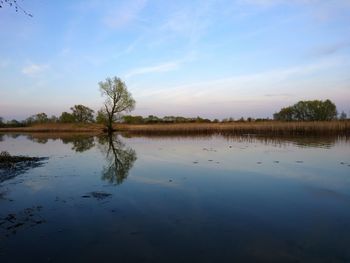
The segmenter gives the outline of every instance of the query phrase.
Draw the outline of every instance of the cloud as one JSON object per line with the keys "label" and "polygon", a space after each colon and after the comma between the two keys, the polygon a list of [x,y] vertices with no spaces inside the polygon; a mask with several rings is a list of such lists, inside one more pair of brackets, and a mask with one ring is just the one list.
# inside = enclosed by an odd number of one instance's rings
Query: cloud
{"label": "cloud", "polygon": [[49,65],[45,64],[36,64],[32,63],[27,66],[26,66],[22,69],[22,73],[26,75],[31,77],[36,76],[43,72],[49,68]]}
{"label": "cloud", "polygon": [[133,1],[128,1],[123,5],[115,7],[103,18],[103,22],[108,26],[112,28],[120,28],[130,23],[136,19],[137,19],[139,14],[145,7],[147,3],[147,0],[131,0]]}
{"label": "cloud", "polygon": [[166,20],[161,25],[159,29],[162,34],[167,36],[164,38],[171,38],[177,36],[184,37],[189,40],[189,44],[195,44],[202,36],[206,34],[208,28],[213,22],[214,24],[215,17],[214,13],[217,8],[214,1],[201,1],[200,4],[188,5],[185,7],[179,8],[174,12],[168,16]]}
{"label": "cloud", "polygon": [[[142,108],[147,110],[142,110],[136,109],[142,113],[151,114],[158,113],[156,114],[185,115],[199,115],[215,117],[224,116],[230,116],[238,117],[243,114],[248,114],[252,116],[270,116],[277,109],[285,105],[304,99],[314,99],[316,94],[319,99],[329,98],[337,102],[350,95],[349,91],[344,88],[347,82],[344,76],[335,76],[323,74],[339,67],[348,67],[347,62],[331,59],[322,62],[279,69],[252,74],[239,75],[231,77],[206,80],[189,84],[169,87],[156,87],[140,89],[137,94],[138,107]],[[332,86],[332,92],[328,89]],[[152,109],[152,111],[146,109]]]}
{"label": "cloud", "polygon": [[157,73],[170,71],[178,69],[179,65],[179,63],[177,62],[169,62],[167,63],[159,64],[154,66],[144,67],[134,69],[125,74],[125,78],[130,78],[137,75],[140,75],[148,73]]}
{"label": "cloud", "polygon": [[342,50],[350,47],[350,41],[343,41],[341,42],[335,43],[327,45],[322,46],[317,48],[314,48],[310,53],[311,56],[320,57],[334,54]]}
{"label": "cloud", "polygon": [[151,66],[142,67],[134,69],[131,70],[124,75],[125,78],[131,78],[137,75],[142,75],[148,73],[157,73],[173,71],[179,69],[179,67],[183,64],[187,62],[193,61],[195,58],[195,53],[191,51],[188,55],[181,59],[166,62]]}

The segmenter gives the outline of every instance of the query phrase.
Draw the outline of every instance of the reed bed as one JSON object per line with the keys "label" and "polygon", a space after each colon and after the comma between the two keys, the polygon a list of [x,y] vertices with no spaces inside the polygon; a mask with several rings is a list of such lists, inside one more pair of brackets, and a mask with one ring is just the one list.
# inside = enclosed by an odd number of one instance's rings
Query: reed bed
{"label": "reed bed", "polygon": [[[293,136],[294,135],[333,135],[350,136],[350,121],[307,122],[286,122],[268,121],[266,122],[247,122],[241,123],[237,122],[229,123],[190,123],[168,124],[141,124],[137,125],[125,124],[115,124],[114,128],[120,132],[127,132],[132,134],[157,135],[193,135],[197,134],[208,135],[214,134],[229,135],[240,135],[245,134]],[[37,133],[98,133],[103,133],[103,125],[95,124],[67,124],[52,123],[48,124],[40,124],[28,127],[10,128],[0,128],[0,132]]]}
{"label": "reed bed", "polygon": [[293,135],[339,135],[346,136],[350,135],[350,121],[339,121],[317,122],[282,122],[271,121],[267,122],[256,122],[234,123],[195,123],[173,124],[158,124],[136,125],[131,125],[121,124],[115,127],[120,131],[127,132],[133,134],[164,135],[209,134],[218,134],[227,135],[234,134],[238,135],[245,134],[272,135],[290,136]]}

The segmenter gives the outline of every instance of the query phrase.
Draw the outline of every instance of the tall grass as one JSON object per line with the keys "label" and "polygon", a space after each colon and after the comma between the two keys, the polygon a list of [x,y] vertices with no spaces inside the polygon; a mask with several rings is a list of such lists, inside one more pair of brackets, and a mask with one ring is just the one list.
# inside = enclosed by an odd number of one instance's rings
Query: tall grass
{"label": "tall grass", "polygon": [[182,134],[184,135],[189,134],[223,134],[221,135],[230,134],[251,134],[274,135],[290,136],[293,135],[350,135],[350,121],[340,121],[318,122],[285,122],[269,121],[267,122],[255,122],[233,123],[198,123],[176,124],[158,124],[136,125],[119,125],[115,127],[120,131],[126,131],[135,134],[167,134],[171,135]]}
{"label": "tall grass", "polygon": [[[267,121],[265,122],[253,122],[213,123],[193,123],[171,124],[143,124],[139,125],[125,124],[115,124],[114,127],[117,131],[128,132],[132,134],[167,135],[187,135],[198,134],[207,135],[216,134],[226,135],[234,134],[238,135],[247,134],[272,135],[290,136],[295,135],[341,135],[350,136],[350,121],[336,121],[314,122],[289,122]],[[82,132],[99,133],[103,132],[103,125],[95,124],[69,124],[52,123],[48,124],[42,124],[29,127],[13,128],[1,128],[0,132],[48,132],[52,133],[67,132],[78,133]]]}

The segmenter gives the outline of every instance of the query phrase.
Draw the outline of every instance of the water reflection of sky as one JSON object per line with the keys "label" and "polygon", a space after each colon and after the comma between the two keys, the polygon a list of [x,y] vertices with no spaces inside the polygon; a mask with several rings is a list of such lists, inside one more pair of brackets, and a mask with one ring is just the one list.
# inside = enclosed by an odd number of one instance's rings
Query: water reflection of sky
{"label": "water reflection of sky", "polygon": [[[191,169],[211,171],[214,177],[216,172],[221,170],[229,172],[237,172],[230,175],[233,176],[240,176],[240,172],[250,172],[267,176],[283,178],[293,178],[301,181],[320,184],[318,186],[330,187],[340,189],[349,189],[350,183],[348,176],[349,168],[346,164],[350,164],[349,153],[349,143],[341,140],[337,141],[331,146],[327,148],[321,147],[301,147],[297,144],[288,142],[283,144],[271,141],[271,143],[267,143],[255,140],[251,142],[233,139],[228,140],[218,137],[213,138],[193,139],[189,138],[181,139],[162,138],[150,141],[146,138],[128,139],[128,143],[136,150],[139,156],[137,166],[146,166],[157,163],[157,167],[164,167],[165,170],[171,167],[175,169],[181,166]],[[337,173],[336,177],[331,175]]]}
{"label": "water reflection of sky", "polygon": [[[12,213],[21,219],[29,207],[35,212],[34,216],[45,219],[45,223],[32,227],[19,227],[18,234],[0,239],[6,251],[0,251],[0,260],[21,260],[26,254],[37,260],[52,256],[56,261],[75,260],[136,260],[150,262],[178,262],[182,260],[192,260],[229,262],[246,258],[257,261],[289,261],[328,262],[338,258],[350,259],[347,247],[350,241],[350,176],[350,144],[347,140],[332,138],[314,138],[307,144],[305,138],[287,138],[283,139],[211,136],[207,137],[158,137],[154,138],[117,136],[112,140],[86,135],[73,136],[75,138],[34,134],[15,137],[5,135],[0,142],[0,149],[15,155],[44,156],[50,157],[43,166],[32,169],[0,185],[4,198],[0,199],[0,218]],[[29,247],[22,257],[16,253],[17,247],[25,244]],[[40,254],[34,245],[28,245],[28,240],[35,240],[45,251]],[[0,226],[0,234],[10,234]],[[117,254],[104,253],[113,249]]]}

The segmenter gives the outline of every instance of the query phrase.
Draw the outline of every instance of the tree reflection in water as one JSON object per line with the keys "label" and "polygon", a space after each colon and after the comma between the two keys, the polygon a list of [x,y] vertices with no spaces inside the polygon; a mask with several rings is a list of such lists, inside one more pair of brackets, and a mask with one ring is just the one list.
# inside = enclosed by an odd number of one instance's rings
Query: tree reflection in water
{"label": "tree reflection in water", "polygon": [[107,164],[103,167],[102,174],[102,179],[107,181],[112,184],[120,184],[128,177],[129,171],[132,167],[137,158],[135,150],[129,147],[126,147],[124,143],[118,138],[118,135],[111,134],[110,136],[99,137],[98,141],[102,147],[101,148],[102,152],[106,155]]}
{"label": "tree reflection in water", "polygon": [[38,143],[42,144],[46,144],[49,140],[60,140],[65,144],[72,144],[72,148],[71,149],[76,152],[84,152],[94,147],[95,145],[94,135],[86,134],[64,134],[66,133],[59,134],[41,133],[39,134],[33,134],[27,135],[27,138],[32,141]]}
{"label": "tree reflection in water", "polygon": [[93,136],[87,137],[79,136],[74,137],[62,138],[62,142],[65,144],[72,143],[73,145],[71,149],[75,151],[76,152],[82,152],[86,151],[90,149],[95,146],[94,138]]}

